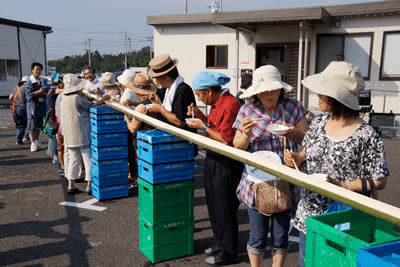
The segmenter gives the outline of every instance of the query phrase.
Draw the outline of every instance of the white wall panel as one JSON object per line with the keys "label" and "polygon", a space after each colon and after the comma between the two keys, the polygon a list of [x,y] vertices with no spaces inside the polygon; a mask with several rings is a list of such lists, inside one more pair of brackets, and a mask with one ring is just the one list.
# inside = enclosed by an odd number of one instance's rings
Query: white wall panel
{"label": "white wall panel", "polygon": [[18,48],[17,31],[17,27],[5,25],[0,25],[0,59],[11,59],[18,60]]}
{"label": "white wall panel", "polygon": [[[44,39],[43,34],[41,31],[26,29],[21,28],[20,33],[21,52],[22,72],[22,76],[31,74],[30,66],[32,62],[40,62],[45,69],[44,43]],[[44,69],[43,72],[44,75]]]}

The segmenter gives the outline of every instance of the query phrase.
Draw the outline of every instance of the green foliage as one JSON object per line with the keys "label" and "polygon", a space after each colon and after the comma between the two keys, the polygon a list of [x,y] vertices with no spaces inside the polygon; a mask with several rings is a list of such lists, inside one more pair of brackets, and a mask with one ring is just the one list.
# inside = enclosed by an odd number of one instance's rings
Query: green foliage
{"label": "green foliage", "polygon": [[[102,55],[96,50],[90,54],[91,56],[91,66],[95,68],[96,72],[110,72],[123,71],[125,68],[125,54],[121,53],[117,55],[107,54]],[[89,65],[89,56],[87,52],[84,55],[66,56],[62,59],[56,60],[49,60],[48,62],[49,66],[55,66],[58,73],[80,73],[83,67]],[[128,67],[148,67],[150,48],[148,47],[144,47],[137,51],[129,52],[127,55]]]}

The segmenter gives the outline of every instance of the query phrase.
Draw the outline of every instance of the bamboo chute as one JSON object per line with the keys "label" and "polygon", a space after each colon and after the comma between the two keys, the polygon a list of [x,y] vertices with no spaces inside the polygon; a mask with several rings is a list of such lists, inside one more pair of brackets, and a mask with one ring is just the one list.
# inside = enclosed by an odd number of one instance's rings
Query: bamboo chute
{"label": "bamboo chute", "polygon": [[[157,128],[187,140],[200,146],[257,168],[298,186],[315,192],[350,206],[361,211],[394,224],[400,227],[400,209],[396,207],[380,201],[323,181],[312,176],[303,173],[296,170],[251,153],[228,146],[201,135],[197,134],[181,129],[128,108],[116,102],[110,101],[106,101],[106,105],[131,116]],[[84,92],[91,98],[99,100],[96,95]]]}

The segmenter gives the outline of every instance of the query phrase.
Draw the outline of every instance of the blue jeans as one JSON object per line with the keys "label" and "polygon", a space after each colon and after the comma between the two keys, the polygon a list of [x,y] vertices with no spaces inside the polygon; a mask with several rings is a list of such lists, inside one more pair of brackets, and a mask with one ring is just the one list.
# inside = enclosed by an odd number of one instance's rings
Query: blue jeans
{"label": "blue jeans", "polygon": [[14,115],[16,126],[16,142],[18,143],[22,143],[23,138],[26,137],[29,141],[29,132],[27,129],[27,115],[26,108],[25,104],[16,104],[15,106]]}
{"label": "blue jeans", "polygon": [[273,252],[277,254],[286,254],[288,247],[288,235],[290,224],[290,217],[288,212],[276,213],[270,216],[266,216],[260,213],[255,209],[248,208],[249,221],[250,227],[250,235],[247,247],[248,252],[255,255],[263,255],[266,249],[266,245],[270,218],[271,220],[271,244],[273,248]]}
{"label": "blue jeans", "polygon": [[305,253],[306,239],[306,235],[305,233],[300,231],[299,238],[300,238],[299,243],[299,265],[300,267],[304,267]]}

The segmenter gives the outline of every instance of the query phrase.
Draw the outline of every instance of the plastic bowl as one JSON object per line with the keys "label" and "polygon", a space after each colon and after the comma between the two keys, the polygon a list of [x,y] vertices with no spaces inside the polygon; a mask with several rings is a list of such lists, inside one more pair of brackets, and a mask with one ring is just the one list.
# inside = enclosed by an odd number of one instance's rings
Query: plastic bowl
{"label": "plastic bowl", "polygon": [[184,120],[188,123],[189,122],[190,123],[196,121],[202,121],[200,119],[196,118],[187,118]]}
{"label": "plastic bowl", "polygon": [[268,131],[274,134],[281,135],[282,135],[286,134],[289,129],[289,128],[290,127],[279,124],[273,124],[269,125],[267,129],[268,129]]}

